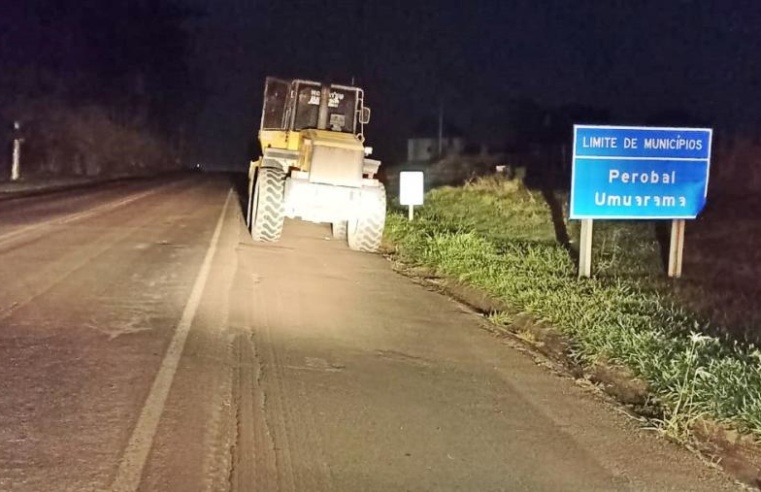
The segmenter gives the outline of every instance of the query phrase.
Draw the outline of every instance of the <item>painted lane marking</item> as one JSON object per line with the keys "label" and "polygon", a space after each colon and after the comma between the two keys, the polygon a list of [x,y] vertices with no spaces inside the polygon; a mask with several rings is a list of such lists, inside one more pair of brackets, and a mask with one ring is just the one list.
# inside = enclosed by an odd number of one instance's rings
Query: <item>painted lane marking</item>
{"label": "painted lane marking", "polygon": [[158,426],[184,347],[186,340],[201,299],[210,271],[212,261],[216,252],[225,217],[232,195],[231,189],[226,199],[203,263],[195,281],[192,291],[160,367],[127,446],[123,454],[116,477],[111,487],[113,492],[132,492],[137,490],[141,482],[143,470],[153,443]]}

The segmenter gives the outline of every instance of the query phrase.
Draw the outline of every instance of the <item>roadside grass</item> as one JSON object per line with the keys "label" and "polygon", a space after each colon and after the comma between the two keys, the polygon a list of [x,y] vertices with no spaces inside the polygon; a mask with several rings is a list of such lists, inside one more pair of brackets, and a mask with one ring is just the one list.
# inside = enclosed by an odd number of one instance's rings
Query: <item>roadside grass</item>
{"label": "roadside grass", "polygon": [[[408,222],[403,213],[391,211],[387,219],[386,240],[394,245],[396,257],[406,264],[425,267],[481,290],[510,306],[509,312],[491,314],[493,322],[508,325],[518,314],[552,326],[571,340],[570,358],[587,367],[601,361],[625,367],[647,383],[652,404],[660,410],[659,427],[673,437],[684,438],[698,419],[708,419],[761,438],[761,351],[751,344],[720,336],[725,331],[697,309],[682,297],[698,290],[675,289],[673,283],[663,279],[660,245],[649,223],[595,223],[594,275],[592,279],[577,280],[573,251],[558,242],[550,210],[541,193],[530,191],[517,182],[488,177],[457,188],[439,188],[428,193],[413,222]],[[576,223],[564,223],[573,244],[577,244],[578,230]]]}

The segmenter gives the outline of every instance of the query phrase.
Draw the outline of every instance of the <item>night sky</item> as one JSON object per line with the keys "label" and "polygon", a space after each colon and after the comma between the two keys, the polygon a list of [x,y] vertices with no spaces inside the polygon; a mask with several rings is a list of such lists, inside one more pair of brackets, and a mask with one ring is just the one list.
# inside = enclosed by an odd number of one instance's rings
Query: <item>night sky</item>
{"label": "night sky", "polygon": [[545,107],[582,104],[611,110],[614,122],[636,123],[659,111],[681,109],[717,126],[755,126],[761,119],[761,1],[735,0],[459,1],[370,0],[365,2],[301,0],[181,0],[207,13],[190,23],[196,40],[194,64],[200,68],[210,93],[200,115],[196,140],[199,156],[217,165],[245,167],[247,141],[256,135],[265,75],[348,82],[354,77],[367,91],[367,104],[373,108],[373,120],[368,131],[368,144],[376,146],[379,159],[394,160],[404,153],[403,139],[422,118],[435,116],[439,100],[443,100],[448,121],[463,129],[473,139],[492,135],[510,100],[530,99]]}

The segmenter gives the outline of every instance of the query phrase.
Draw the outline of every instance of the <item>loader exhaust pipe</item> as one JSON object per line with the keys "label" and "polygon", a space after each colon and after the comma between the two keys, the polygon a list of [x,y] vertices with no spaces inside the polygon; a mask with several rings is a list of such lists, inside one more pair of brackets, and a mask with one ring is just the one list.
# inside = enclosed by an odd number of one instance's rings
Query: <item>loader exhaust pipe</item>
{"label": "loader exhaust pipe", "polygon": [[320,107],[319,108],[317,129],[321,130],[326,130],[328,126],[329,112],[329,103],[331,90],[330,85],[321,85]]}

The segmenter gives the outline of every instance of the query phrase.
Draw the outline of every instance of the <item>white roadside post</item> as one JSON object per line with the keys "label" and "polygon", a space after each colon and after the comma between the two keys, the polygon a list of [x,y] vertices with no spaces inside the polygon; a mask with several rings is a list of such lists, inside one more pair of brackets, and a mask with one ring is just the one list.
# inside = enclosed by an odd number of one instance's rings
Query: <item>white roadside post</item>
{"label": "white roadside post", "polygon": [[592,251],[593,225],[593,219],[582,219],[581,223],[578,272],[579,278],[587,278],[591,277]]}
{"label": "white roadside post", "polygon": [[23,141],[19,134],[20,132],[20,124],[17,120],[14,124],[15,135],[13,143],[12,170],[11,168],[11,181],[17,181],[20,177],[20,161],[21,145]]}
{"label": "white roadside post", "polygon": [[400,174],[400,204],[404,206],[408,206],[408,218],[411,222],[414,218],[414,206],[419,206],[424,204],[424,173],[420,171],[402,171]]}
{"label": "white roadside post", "polygon": [[685,220],[682,219],[672,220],[672,222],[669,257],[668,270],[668,277],[673,278],[681,278],[682,272],[685,226]]}

